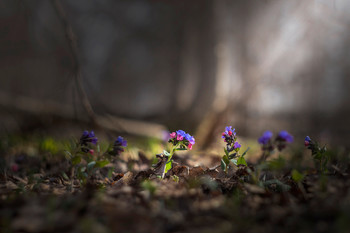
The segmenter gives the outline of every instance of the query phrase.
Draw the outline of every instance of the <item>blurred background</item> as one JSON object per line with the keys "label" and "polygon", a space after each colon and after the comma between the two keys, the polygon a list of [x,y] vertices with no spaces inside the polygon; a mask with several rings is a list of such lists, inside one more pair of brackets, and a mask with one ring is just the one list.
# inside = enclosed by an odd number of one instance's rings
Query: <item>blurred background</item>
{"label": "blurred background", "polygon": [[37,130],[62,129],[71,125],[92,124],[109,130],[160,137],[163,129],[175,130],[180,128],[196,134],[199,144],[204,145],[226,125],[233,125],[241,136],[256,137],[267,129],[275,131],[286,129],[302,142],[306,134],[336,144],[349,146],[350,124],[350,0],[299,0],[291,1],[261,0],[200,0],[193,1],[175,0],[73,0],[0,0],[0,130],[4,134]]}

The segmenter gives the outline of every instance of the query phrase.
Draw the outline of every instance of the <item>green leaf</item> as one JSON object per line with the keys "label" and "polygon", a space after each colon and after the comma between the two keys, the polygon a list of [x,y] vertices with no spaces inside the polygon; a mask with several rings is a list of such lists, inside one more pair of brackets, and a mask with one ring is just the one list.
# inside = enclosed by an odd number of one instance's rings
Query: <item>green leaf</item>
{"label": "green leaf", "polygon": [[179,181],[179,177],[175,175],[172,176],[174,182],[175,181],[177,184]]}
{"label": "green leaf", "polygon": [[237,159],[231,159],[230,161],[236,165],[237,167],[238,163],[237,165]]}
{"label": "green leaf", "polygon": [[170,153],[168,151],[164,150],[163,153],[165,156],[170,156]]}
{"label": "green leaf", "polygon": [[76,165],[80,163],[81,161],[81,156],[77,155],[73,157],[71,161],[73,165]]}
{"label": "green leaf", "polygon": [[164,178],[165,174],[172,168],[172,164],[173,160],[171,159],[172,160],[168,160],[165,165],[164,167],[164,171],[162,175],[162,178]]}
{"label": "green leaf", "polygon": [[223,159],[221,159],[221,169],[224,171],[226,171],[226,165]]}
{"label": "green leaf", "polygon": [[108,163],[109,165],[109,161],[107,160],[100,160],[102,161],[97,161],[96,163],[96,167],[102,168],[103,167],[107,165]]}
{"label": "green leaf", "polygon": [[246,151],[243,152],[242,157],[244,157],[250,148],[249,146],[246,150]]}
{"label": "green leaf", "polygon": [[172,164],[173,160],[170,160],[166,162],[165,171],[164,169],[164,174],[165,174],[172,168]]}
{"label": "green leaf", "polygon": [[237,161],[237,165],[243,165],[247,166],[247,164],[243,156],[239,157]]}
{"label": "green leaf", "polygon": [[229,165],[229,161],[230,162],[227,156],[223,156],[222,160],[223,160],[226,165]]}
{"label": "green leaf", "polygon": [[293,169],[292,172],[292,178],[295,182],[299,182],[303,180],[304,179],[304,175],[300,173],[300,172],[295,169]]}
{"label": "green leaf", "polygon": [[71,154],[72,153],[66,150],[64,150],[65,156],[67,159],[70,159],[74,156]]}
{"label": "green leaf", "polygon": [[268,167],[273,170],[279,170],[283,169],[286,165],[286,161],[283,157],[279,156],[278,158],[273,159],[268,162]]}
{"label": "green leaf", "polygon": [[88,171],[89,171],[95,166],[96,162],[94,161],[92,161],[88,163],[87,166]]}
{"label": "green leaf", "polygon": [[62,176],[65,180],[69,180],[69,178],[65,172],[62,172]]}

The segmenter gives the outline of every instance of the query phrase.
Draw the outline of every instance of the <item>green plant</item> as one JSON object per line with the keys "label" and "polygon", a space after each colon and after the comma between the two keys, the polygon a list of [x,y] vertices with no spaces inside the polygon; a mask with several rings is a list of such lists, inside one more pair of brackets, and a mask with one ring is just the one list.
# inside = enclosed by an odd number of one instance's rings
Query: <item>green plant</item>
{"label": "green plant", "polygon": [[304,145],[309,149],[311,150],[312,156],[315,163],[315,168],[323,174],[324,174],[328,171],[327,169],[327,165],[330,158],[330,153],[327,152],[327,150],[326,145],[325,145],[321,147],[319,146],[318,142],[317,142],[313,140],[308,136],[306,136]]}
{"label": "green plant", "polygon": [[118,155],[125,150],[122,148],[127,146],[127,142],[122,137],[118,137],[114,144],[108,148],[105,152],[101,152],[100,147],[93,131],[89,133],[88,131],[84,131],[79,141],[75,141],[71,143],[70,147],[66,151],[66,157],[70,160],[71,166],[71,178],[75,176],[79,180],[81,184],[86,184],[87,180],[93,176],[98,169],[102,168],[107,165],[112,157]]}
{"label": "green plant", "polygon": [[193,145],[195,144],[195,140],[194,137],[182,130],[178,130],[178,131],[170,133],[168,142],[171,143],[171,147],[170,152],[169,152],[165,150],[163,151],[163,155],[166,157],[165,164],[162,168],[161,174],[161,178],[163,179],[166,173],[172,168],[172,164],[173,162],[172,158],[175,152],[176,151],[187,150],[187,149],[191,150]]}
{"label": "green plant", "polygon": [[247,164],[244,157],[247,152],[249,148],[241,155],[239,153],[241,146],[241,144],[237,142],[237,140],[236,133],[234,127],[232,130],[232,126],[227,126],[222,134],[222,137],[226,143],[226,147],[224,149],[225,154],[224,155],[221,160],[221,167],[223,171],[227,174],[228,172],[229,166],[231,162],[236,165],[236,166],[241,165],[247,166]]}

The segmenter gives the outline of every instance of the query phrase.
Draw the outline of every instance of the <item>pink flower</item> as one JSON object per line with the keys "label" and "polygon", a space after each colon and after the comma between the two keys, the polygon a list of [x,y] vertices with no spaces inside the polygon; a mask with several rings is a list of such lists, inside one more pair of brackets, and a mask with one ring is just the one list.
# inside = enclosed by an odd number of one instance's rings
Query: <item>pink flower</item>
{"label": "pink flower", "polygon": [[229,131],[228,134],[230,137],[232,135],[232,131]]}
{"label": "pink flower", "polygon": [[305,146],[309,146],[310,142],[309,144],[309,141],[305,141],[304,144]]}
{"label": "pink flower", "polygon": [[176,134],[177,133],[174,132],[170,133],[170,137],[173,138],[177,137],[176,136]]}
{"label": "pink flower", "polygon": [[92,156],[94,154],[94,150],[92,149],[90,149],[89,152]]}
{"label": "pink flower", "polygon": [[191,150],[192,150],[193,143],[192,145],[191,142],[188,146],[188,149]]}
{"label": "pink flower", "polygon": [[178,141],[182,141],[183,140],[183,136],[179,135],[177,135],[177,139]]}

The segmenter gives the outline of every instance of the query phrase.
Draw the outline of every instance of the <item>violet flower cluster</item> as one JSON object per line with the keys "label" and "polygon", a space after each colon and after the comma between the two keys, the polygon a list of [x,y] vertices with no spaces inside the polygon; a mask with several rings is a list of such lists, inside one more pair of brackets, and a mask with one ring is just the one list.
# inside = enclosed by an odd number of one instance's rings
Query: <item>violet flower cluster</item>
{"label": "violet flower cluster", "polygon": [[311,138],[308,136],[305,137],[304,145],[307,147],[309,147],[311,142]]}
{"label": "violet flower cluster", "polygon": [[114,155],[120,155],[120,153],[124,152],[124,148],[122,148],[127,146],[127,139],[126,141],[123,137],[119,136],[118,137],[115,141],[113,145],[112,149],[109,153],[109,154]]}
{"label": "violet flower cluster", "polygon": [[195,143],[195,141],[194,137],[182,130],[178,130],[175,132],[170,133],[170,139],[167,141],[173,144],[175,146],[181,144],[183,145],[181,146],[186,146],[190,151]]}
{"label": "violet flower cluster", "polygon": [[285,130],[281,130],[283,131],[280,131],[274,141],[272,140],[273,134],[271,131],[265,131],[262,136],[258,139],[258,143],[262,145],[262,150],[265,151],[272,151],[275,147],[276,146],[279,151],[283,150],[286,146],[287,143],[292,143],[294,140],[293,136],[286,131]]}
{"label": "violet flower cluster", "polygon": [[237,142],[236,131],[235,133],[235,128],[232,128],[232,126],[227,126],[226,125],[225,130],[222,134],[222,137],[226,143],[227,148],[226,148],[228,152],[230,152],[234,150],[236,150],[237,153],[241,147],[241,144]]}
{"label": "violet flower cluster", "polygon": [[91,149],[91,144],[96,145],[99,138],[95,137],[94,131],[89,132],[86,130],[85,130],[82,135],[79,141],[79,143],[81,147],[82,152],[88,153]]}

